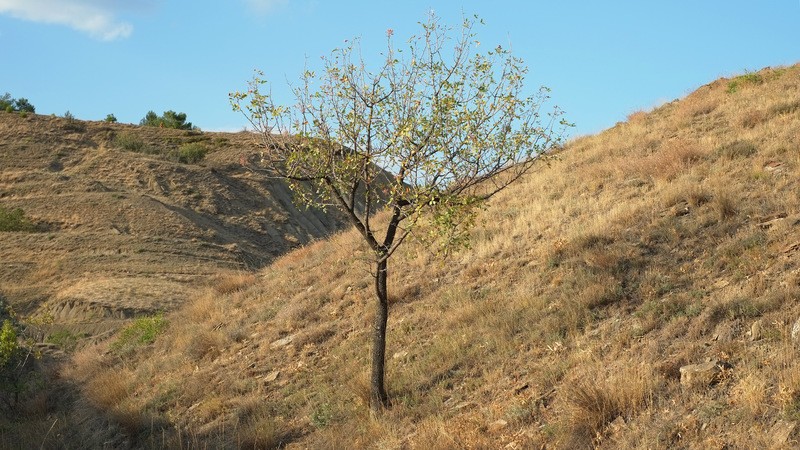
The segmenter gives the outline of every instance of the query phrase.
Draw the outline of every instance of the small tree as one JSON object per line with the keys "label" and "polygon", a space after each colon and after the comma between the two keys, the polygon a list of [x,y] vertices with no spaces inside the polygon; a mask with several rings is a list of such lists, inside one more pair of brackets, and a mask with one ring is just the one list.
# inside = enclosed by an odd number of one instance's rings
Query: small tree
{"label": "small tree", "polygon": [[20,98],[15,101],[15,110],[22,112],[35,113],[35,107],[25,98]]}
{"label": "small tree", "polygon": [[[548,98],[546,87],[529,96],[524,93],[525,64],[500,45],[483,54],[470,52],[478,45],[473,30],[475,21],[465,19],[455,40],[432,13],[419,34],[410,39],[406,48],[394,47],[391,29],[387,33],[387,49],[381,65],[374,71],[368,71],[357,40],[326,57],[321,74],[306,70],[298,87],[291,89],[298,103],[290,107],[277,104],[270,94],[261,90],[265,82],[260,71],[250,83],[248,91],[230,93],[233,109],[243,112],[263,140],[264,153],[251,167],[287,181],[304,204],[315,206],[335,205],[344,212],[372,250],[377,305],[373,331],[370,407],[374,414],[389,404],[384,384],[386,329],[389,310],[387,284],[390,257],[424,223],[445,249],[465,243],[478,206],[530,170],[535,162],[561,141],[565,123],[557,106],[543,117],[539,111]],[[381,208],[389,211],[381,225],[373,214]],[[393,173],[388,177],[382,167]]]}

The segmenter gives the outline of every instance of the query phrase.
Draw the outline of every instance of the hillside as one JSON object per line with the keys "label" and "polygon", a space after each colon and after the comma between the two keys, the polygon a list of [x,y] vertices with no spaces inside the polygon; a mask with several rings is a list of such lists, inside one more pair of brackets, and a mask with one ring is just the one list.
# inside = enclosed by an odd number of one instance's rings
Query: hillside
{"label": "hillside", "polygon": [[[290,249],[330,234],[343,224],[333,216],[294,207],[288,187],[241,168],[240,156],[256,152],[253,136],[247,133],[231,134],[164,129],[32,115],[4,113],[0,115],[0,207],[7,211],[21,208],[37,230],[33,232],[0,232],[0,294],[21,314],[39,319],[44,333],[59,332],[82,338],[115,330],[129,318],[175,308],[189,298],[193,289],[223,271],[255,270]],[[207,151],[206,157],[187,163],[186,150]]]}
{"label": "hillside", "polygon": [[255,272],[224,275],[164,319],[153,318],[161,334],[151,343],[134,344],[124,333],[78,351],[53,383],[57,389],[31,397],[24,406],[28,419],[0,424],[0,446],[180,448],[333,448],[430,449],[473,448],[795,448],[800,440],[800,369],[794,325],[800,310],[800,65],[717,80],[680,99],[647,112],[637,112],[606,132],[573,140],[548,164],[491,200],[472,236],[472,247],[442,260],[412,241],[391,263],[387,382],[393,405],[380,419],[368,418],[369,326],[373,309],[372,277],[360,256],[367,250],[353,230],[302,246]]}

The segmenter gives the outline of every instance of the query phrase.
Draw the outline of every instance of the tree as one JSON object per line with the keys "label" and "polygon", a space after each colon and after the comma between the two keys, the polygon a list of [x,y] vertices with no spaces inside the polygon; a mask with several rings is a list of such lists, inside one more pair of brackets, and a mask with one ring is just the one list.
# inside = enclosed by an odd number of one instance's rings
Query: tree
{"label": "tree", "polygon": [[17,111],[24,112],[35,113],[35,107],[25,98],[20,98],[15,101],[15,108]]}
{"label": "tree", "polygon": [[[324,59],[321,74],[307,70],[292,92],[297,102],[294,106],[279,105],[265,88],[264,74],[257,72],[247,91],[230,93],[232,107],[246,116],[262,140],[264,152],[250,167],[287,181],[304,204],[324,207],[334,205],[344,212],[372,250],[371,263],[374,267],[376,310],[373,327],[370,409],[376,414],[389,404],[384,382],[386,331],[389,311],[387,285],[390,258],[411,235],[425,240],[432,235],[445,251],[466,243],[478,206],[528,172],[548,151],[561,142],[566,123],[557,107],[543,116],[540,109],[549,98],[547,87],[529,96],[524,92],[525,64],[500,45],[484,53],[471,53],[478,44],[473,31],[476,20],[465,19],[455,40],[447,35],[453,31],[431,13],[420,34],[411,38],[404,49],[394,46],[391,29],[387,33],[387,49],[381,65],[372,71],[368,70],[357,39]],[[382,222],[375,213],[380,209],[388,211]],[[388,177],[381,167],[393,172]]]}
{"label": "tree", "polygon": [[186,122],[187,115],[184,113],[177,113],[174,111],[170,110],[164,112],[160,117],[153,111],[149,111],[144,118],[140,121],[140,125],[145,126],[150,126],[166,128],[170,128],[188,130],[196,129],[191,122]]}
{"label": "tree", "polygon": [[13,99],[9,93],[4,93],[0,98],[0,110],[4,110],[8,112],[14,112],[14,111],[30,113],[35,113],[35,107],[25,98]]}

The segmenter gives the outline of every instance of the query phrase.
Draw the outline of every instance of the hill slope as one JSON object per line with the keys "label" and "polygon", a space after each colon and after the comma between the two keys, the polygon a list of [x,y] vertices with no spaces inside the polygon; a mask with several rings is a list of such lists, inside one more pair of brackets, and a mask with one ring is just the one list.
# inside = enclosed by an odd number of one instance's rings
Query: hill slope
{"label": "hill slope", "polygon": [[[119,326],[126,318],[173,308],[188,299],[192,288],[223,270],[237,271],[258,268],[294,247],[334,232],[343,224],[335,216],[295,208],[286,186],[242,169],[239,157],[257,151],[252,135],[212,133],[79,121],[53,117],[0,113],[0,206],[8,211],[20,207],[37,226],[37,233],[0,232],[0,258],[5,268],[0,274],[0,293],[21,313],[54,321],[52,328],[90,336]],[[201,161],[190,164],[179,162],[186,148],[209,152]]]}
{"label": "hill slope", "polygon": [[[754,448],[791,448],[798,443],[800,412],[800,366],[792,331],[800,305],[800,65],[719,80],[651,112],[638,112],[608,131],[571,142],[551,164],[500,194],[485,212],[469,248],[442,262],[423,247],[411,244],[393,260],[387,382],[394,405],[380,419],[370,420],[366,406],[372,278],[359,255],[367,251],[352,230],[290,252],[255,274],[224,277],[185,307],[167,317],[169,324],[154,343],[121,350],[124,334],[78,353],[60,382],[77,389],[69,409],[53,411],[59,418],[45,444],[114,442],[139,447],[286,448]],[[41,437],[53,421],[27,422]],[[41,438],[24,442],[40,446]]]}

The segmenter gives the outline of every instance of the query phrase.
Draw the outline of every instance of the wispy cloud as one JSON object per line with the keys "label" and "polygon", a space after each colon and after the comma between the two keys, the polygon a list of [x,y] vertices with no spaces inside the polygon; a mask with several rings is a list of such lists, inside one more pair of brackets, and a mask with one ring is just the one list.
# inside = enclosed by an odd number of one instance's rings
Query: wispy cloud
{"label": "wispy cloud", "polygon": [[130,36],[133,31],[133,26],[117,17],[121,12],[139,9],[151,6],[153,0],[4,0],[0,0],[0,13],[19,19],[49,24],[65,25],[101,40],[113,40]]}
{"label": "wispy cloud", "polygon": [[259,14],[266,14],[272,11],[276,8],[288,4],[288,0],[245,0],[246,4],[254,11]]}

